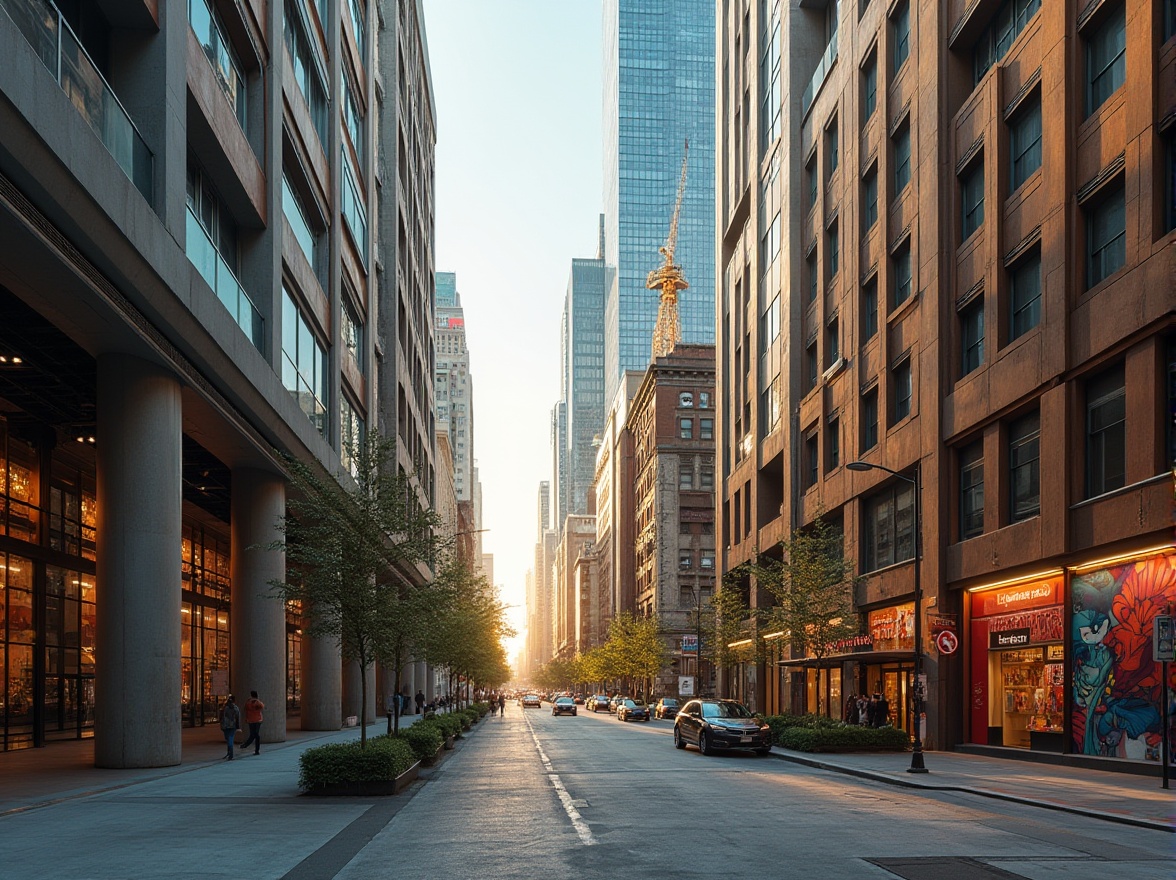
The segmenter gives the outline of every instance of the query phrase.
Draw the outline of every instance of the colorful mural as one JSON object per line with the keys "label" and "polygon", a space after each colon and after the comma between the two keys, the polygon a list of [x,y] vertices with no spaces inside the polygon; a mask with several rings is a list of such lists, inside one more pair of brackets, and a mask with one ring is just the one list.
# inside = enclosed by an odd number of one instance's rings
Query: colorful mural
{"label": "colorful mural", "polygon": [[[1072,610],[1071,653],[1073,676],[1072,735],[1074,753],[1159,761],[1161,757],[1161,666],[1152,660],[1152,620],[1176,600],[1176,555],[1166,555],[1073,576],[1071,587]],[[1169,676],[1167,699],[1171,699],[1176,677]]]}

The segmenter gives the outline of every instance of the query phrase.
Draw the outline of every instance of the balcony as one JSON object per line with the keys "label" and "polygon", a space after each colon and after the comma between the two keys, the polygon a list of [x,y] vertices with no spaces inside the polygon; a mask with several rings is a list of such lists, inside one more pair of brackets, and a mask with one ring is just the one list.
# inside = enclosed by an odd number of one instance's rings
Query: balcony
{"label": "balcony", "polygon": [[802,94],[802,118],[806,116],[827,76],[837,58],[838,52],[838,32],[834,31],[824,53],[814,72],[812,78]]}
{"label": "balcony", "polygon": [[259,351],[263,351],[263,319],[250,298],[216,247],[204,227],[189,206],[187,213],[186,252],[188,257],[253,344]]}
{"label": "balcony", "polygon": [[128,114],[58,8],[47,0],[0,0],[0,6],[34,49],[76,109],[82,115],[133,184],[150,203],[152,197],[153,156]]}
{"label": "balcony", "polygon": [[246,90],[245,79],[228,43],[221,23],[208,4],[208,0],[188,0],[188,17],[190,25],[211,66],[217,81],[233,109],[239,123],[244,131],[247,121]]}

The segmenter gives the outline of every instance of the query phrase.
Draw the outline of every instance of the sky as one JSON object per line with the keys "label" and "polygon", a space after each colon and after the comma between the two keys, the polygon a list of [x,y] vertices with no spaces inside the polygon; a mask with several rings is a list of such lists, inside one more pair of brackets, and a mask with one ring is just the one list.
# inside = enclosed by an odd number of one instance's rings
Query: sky
{"label": "sky", "polygon": [[473,388],[474,451],[483,489],[484,551],[494,554],[494,578],[518,635],[508,646],[512,663],[521,645],[525,622],[525,574],[532,565],[537,533],[537,486],[551,475],[550,412],[559,395],[559,323],[573,257],[595,257],[602,200],[601,99],[601,0],[423,0],[437,121],[436,172],[436,271],[455,271],[465,317]]}

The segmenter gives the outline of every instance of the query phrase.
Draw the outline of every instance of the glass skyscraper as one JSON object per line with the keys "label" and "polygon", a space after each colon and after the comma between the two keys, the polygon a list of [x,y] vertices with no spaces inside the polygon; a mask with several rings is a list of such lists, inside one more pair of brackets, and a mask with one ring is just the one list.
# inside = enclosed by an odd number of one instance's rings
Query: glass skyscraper
{"label": "glass skyscraper", "polygon": [[715,339],[714,277],[715,219],[714,184],[715,150],[715,3],[711,0],[604,0],[603,136],[606,261],[608,267],[604,338],[606,406],[610,405],[625,369],[644,370],[651,360],[652,333],[658,310],[658,293],[645,288],[647,273],[663,262],[658,250],[668,235],[685,142],[689,138],[688,178],[680,219],[675,261],[681,266],[691,287],[679,296],[679,309],[683,343],[713,343]]}

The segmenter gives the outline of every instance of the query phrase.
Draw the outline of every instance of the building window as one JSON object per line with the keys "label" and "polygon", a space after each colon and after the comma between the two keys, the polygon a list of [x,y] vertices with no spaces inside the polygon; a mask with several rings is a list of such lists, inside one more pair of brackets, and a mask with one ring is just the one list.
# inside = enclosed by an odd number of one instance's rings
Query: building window
{"label": "building window", "polygon": [[325,69],[308,36],[306,10],[302,2],[298,0],[287,0],[285,7],[284,26],[284,40],[292,63],[294,78],[307,103],[311,118],[321,143],[324,147],[329,143],[327,132],[328,121],[327,92],[325,86]]}
{"label": "building window", "polygon": [[693,392],[681,392],[679,396],[679,408],[692,408],[694,404]]}
{"label": "building window", "polygon": [[982,298],[976,298],[973,302],[967,305],[960,313],[962,358],[961,369],[961,376],[966,376],[980,367],[983,362],[984,330],[984,306]]}
{"label": "building window", "polygon": [[704,570],[713,570],[715,563],[715,557],[713,553],[703,553],[700,557],[700,568]]}
{"label": "building window", "polygon": [[1125,197],[1123,184],[1119,183],[1111,188],[1108,193],[1086,209],[1087,243],[1088,262],[1087,267],[1087,287],[1093,287],[1122,268],[1126,261],[1126,248]]}
{"label": "building window", "polygon": [[818,182],[816,156],[814,154],[810,159],[806,166],[806,174],[808,186],[808,206],[810,210],[816,206],[817,202],[819,187]]}
{"label": "building window", "polygon": [[837,274],[839,270],[839,242],[838,229],[836,223],[828,229],[827,238],[827,254],[829,274],[830,279],[834,278]]}
{"label": "building window", "polygon": [[878,444],[878,392],[876,386],[864,394],[862,398],[862,452],[868,451]]}
{"label": "building window", "polygon": [[827,426],[826,472],[830,472],[840,466],[840,428],[839,419],[835,417],[829,420]]}
{"label": "building window", "polygon": [[1016,522],[1038,515],[1040,510],[1039,489],[1039,455],[1040,421],[1039,413],[1035,412],[1012,423],[1009,430],[1010,502],[1010,522]]}
{"label": "building window", "polygon": [[1020,187],[1032,174],[1040,168],[1042,160],[1042,123],[1040,94],[1026,102],[1009,123],[1010,133],[1010,157],[1011,187],[1013,191]]}
{"label": "building window", "polygon": [[909,123],[904,123],[900,129],[896,132],[892,139],[894,156],[894,197],[900,195],[910,181],[911,175],[911,151]]}
{"label": "building window", "polygon": [[705,440],[714,440],[714,420],[709,418],[702,418],[699,423],[700,435],[700,439]]}
{"label": "building window", "polygon": [[317,235],[310,225],[306,211],[300,198],[285,175],[283,175],[282,186],[282,206],[283,214],[307,260],[313,271],[316,266]]}
{"label": "building window", "polygon": [[807,380],[807,386],[806,391],[810,391],[816,387],[819,370],[819,365],[816,340],[814,339],[808,346],[806,350]]}
{"label": "building window", "polygon": [[[1165,194],[1163,198],[1164,206],[1164,231],[1169,232],[1176,228],[1176,129],[1170,128],[1165,138],[1164,151],[1164,178]],[[1175,8],[1176,0],[1171,0]]]}
{"label": "building window", "polygon": [[875,111],[877,102],[877,52],[871,54],[862,72],[863,94],[863,121],[869,120]]}
{"label": "building window", "polygon": [[891,19],[891,33],[893,49],[893,71],[896,75],[902,67],[910,53],[910,13],[908,3],[903,2],[895,12]]}
{"label": "building window", "polygon": [[1087,116],[1092,114],[1125,82],[1125,8],[1120,4],[1086,40],[1087,106]]}
{"label": "building window", "polygon": [[687,570],[692,568],[692,553],[688,552],[689,551],[680,553],[680,558],[679,565],[680,569]]}
{"label": "building window", "polygon": [[703,490],[713,490],[714,486],[714,473],[712,469],[707,468],[703,468],[700,474],[700,488]]}
{"label": "building window", "polygon": [[1025,26],[1041,6],[1041,0],[1005,0],[977,42],[974,55],[974,83],[977,84],[987,71],[1004,56]]}
{"label": "building window", "polygon": [[961,541],[983,534],[984,529],[983,447],[979,440],[960,452],[960,529]]}
{"label": "building window", "polygon": [[282,377],[284,386],[294,396],[302,410],[322,434],[327,434],[327,387],[326,378],[327,358],[326,353],[289,291],[283,287],[282,331]]}
{"label": "building window", "polygon": [[356,174],[345,148],[342,154],[342,163],[345,170],[341,199],[341,212],[358,251],[360,259],[366,266],[368,255],[368,228],[366,204],[361,196]]}
{"label": "building window", "polygon": [[710,407],[710,392],[699,392],[699,408],[705,409]]}
{"label": "building window", "polygon": [[835,316],[828,324],[826,328],[826,368],[830,368],[836,364],[840,359],[839,336],[839,320]]}
{"label": "building window", "polygon": [[839,166],[839,146],[837,121],[835,117],[826,129],[827,161],[827,170],[828,176],[832,176]]}
{"label": "building window", "polygon": [[681,439],[693,439],[693,420],[688,418],[679,419],[679,427],[680,431],[679,435]]}
{"label": "building window", "polygon": [[876,277],[870,279],[862,288],[862,343],[867,342],[877,334],[878,326],[878,306],[877,283]]}
{"label": "building window", "polygon": [[914,500],[913,485],[904,481],[898,481],[894,484],[864,501],[864,548],[863,571],[868,572],[913,559],[915,547]]}
{"label": "building window", "polygon": [[1087,435],[1087,497],[1093,497],[1125,486],[1125,414],[1125,382],[1124,369],[1121,365],[1106,372],[1089,382],[1086,389],[1087,405],[1086,431]]}
{"label": "building window", "polygon": [[350,18],[358,52],[361,62],[365,61],[365,44],[366,25],[365,12],[363,0],[349,0]]}
{"label": "building window", "polygon": [[893,307],[896,308],[910,298],[912,290],[912,277],[910,245],[908,241],[892,256],[894,283]]}
{"label": "building window", "polygon": [[366,442],[366,432],[364,421],[359,415],[357,410],[346,397],[340,395],[340,422],[341,438],[340,459],[344,467],[353,477],[358,478],[358,470],[363,447]]}
{"label": "building window", "polygon": [[683,461],[679,476],[679,489],[689,490],[693,489],[693,470]]}
{"label": "building window", "polygon": [[962,233],[961,240],[965,240],[983,225],[984,213],[984,180],[983,155],[981,154],[960,178],[962,213]]}
{"label": "building window", "polygon": [[1164,40],[1166,41],[1176,35],[1176,0],[1165,0],[1164,13],[1163,11],[1164,19],[1163,30]]}
{"label": "building window", "polygon": [[358,108],[359,104],[353,93],[354,86],[349,78],[345,77],[347,86],[344,90],[344,113],[346,129],[355,153],[359,169],[365,168],[365,155],[364,120]]}
{"label": "building window", "polygon": [[863,180],[863,233],[868,232],[876,224],[878,217],[878,181],[877,168],[873,167]]}
{"label": "building window", "polygon": [[816,254],[815,251],[806,258],[806,269],[808,277],[808,303],[816,302],[820,286],[817,268]]}
{"label": "building window", "polygon": [[911,362],[909,356],[893,368],[892,373],[893,405],[891,424],[895,424],[910,415],[912,402],[912,383]]}
{"label": "building window", "polygon": [[364,344],[363,339],[364,327],[362,321],[357,317],[357,313],[348,298],[344,296],[341,309],[341,341],[343,346],[352,356],[361,374],[364,372],[364,361],[363,354]]}
{"label": "building window", "polygon": [[1013,267],[1010,273],[1010,331],[1009,342],[1013,341],[1037,326],[1040,320],[1041,280],[1041,264],[1040,251],[1035,251]]}
{"label": "building window", "polygon": [[780,16],[774,15],[764,23],[767,29],[762,35],[760,84],[762,92],[761,105],[761,143],[765,148],[776,140],[781,131],[782,98],[781,91],[781,54],[782,44]]}
{"label": "building window", "polygon": [[806,489],[816,485],[818,479],[819,465],[819,444],[818,433],[814,430],[805,439],[805,481],[804,485]]}

